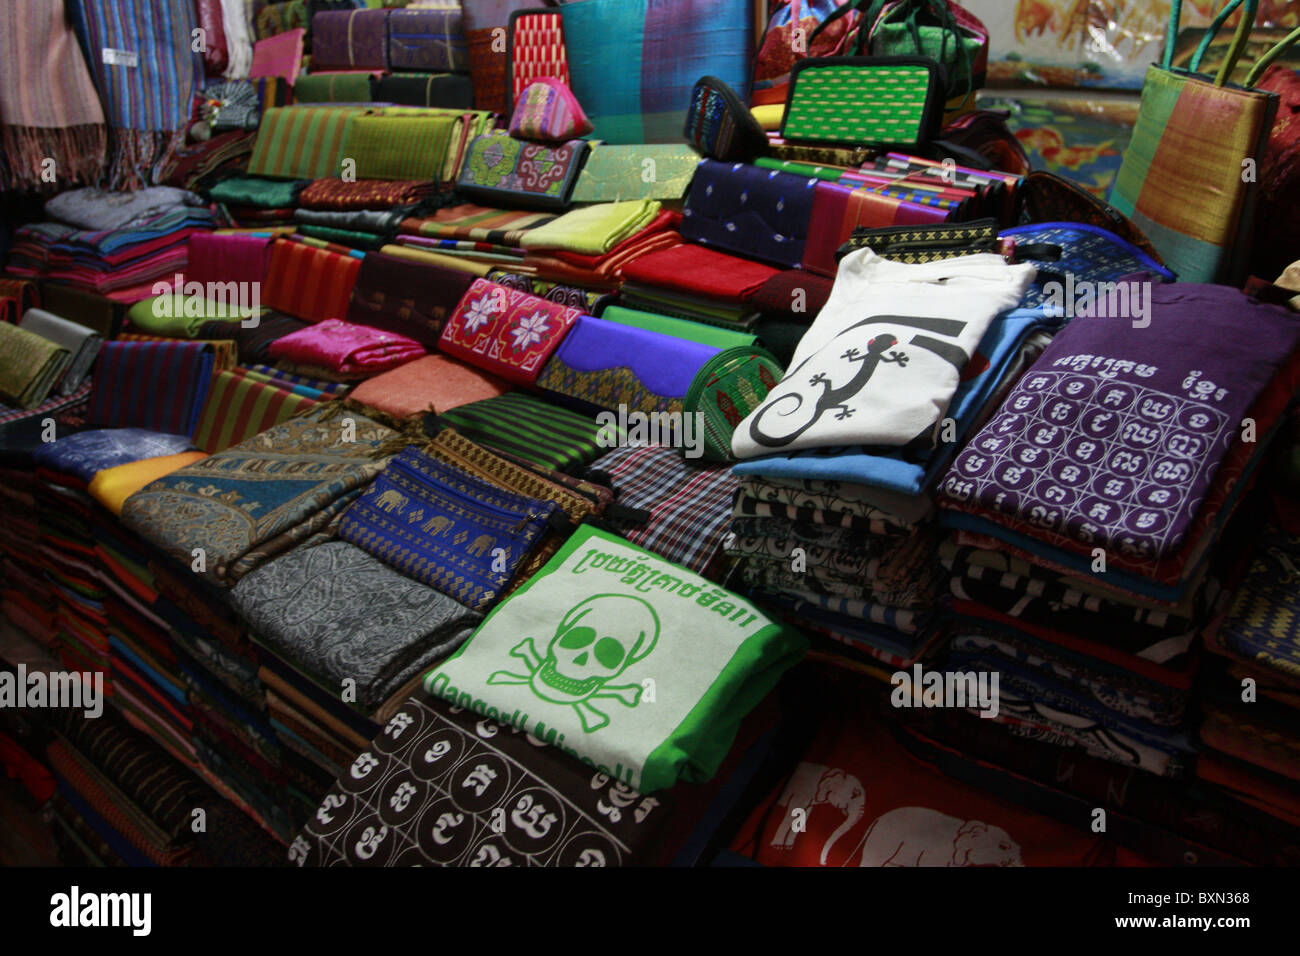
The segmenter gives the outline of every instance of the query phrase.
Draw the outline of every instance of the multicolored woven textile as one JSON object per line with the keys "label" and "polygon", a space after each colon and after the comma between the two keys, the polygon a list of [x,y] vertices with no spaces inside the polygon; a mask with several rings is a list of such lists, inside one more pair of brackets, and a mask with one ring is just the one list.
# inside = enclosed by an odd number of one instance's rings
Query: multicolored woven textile
{"label": "multicolored woven textile", "polygon": [[431,350],[436,349],[445,324],[475,279],[470,273],[371,251],[362,261],[346,316],[348,321],[407,336]]}
{"label": "multicolored woven textile", "polygon": [[337,70],[387,70],[389,37],[388,28],[389,11],[355,9],[347,11],[326,11],[317,13],[312,17],[311,26],[313,72]]}
{"label": "multicolored woven textile", "polygon": [[577,203],[625,201],[635,199],[677,200],[685,196],[699,162],[699,157],[689,146],[669,144],[614,145],[599,143],[593,144],[573,191],[572,202]]}
{"label": "multicolored woven textile", "polygon": [[501,40],[506,37],[512,12],[537,6],[536,0],[475,0],[464,5],[463,24],[466,37],[469,67],[473,83],[475,108],[503,115],[508,113],[513,99],[509,94],[506,81],[508,60],[507,51]]}
{"label": "multicolored woven textile", "polygon": [[626,446],[609,452],[592,464],[592,471],[602,471],[610,476],[621,506],[648,511],[651,517],[643,526],[625,530],[628,540],[699,573],[704,573],[720,547],[730,519],[730,504],[740,483],[727,466],[698,464],[686,461],[677,449],[653,445],[641,447]]}
{"label": "multicolored woven textile", "polygon": [[471,143],[457,183],[458,190],[468,196],[487,202],[499,202],[505,205],[560,209],[568,205],[573,188],[589,148],[587,141],[577,140],[553,146],[514,139],[507,131],[497,130],[481,134]]}
{"label": "multicolored woven textile", "polygon": [[[9,24],[0,40],[0,62],[7,64],[0,76],[0,139],[6,159],[8,187],[47,188],[94,182],[99,176],[107,149],[107,131],[103,110],[89,69],[71,24],[66,20],[62,6],[38,0],[13,0],[6,10]],[[53,159],[60,174],[58,184],[42,183],[41,173],[45,159]]]}
{"label": "multicolored woven textile", "polygon": [[288,419],[314,403],[312,399],[287,389],[264,383],[246,375],[222,370],[215,375],[193,436],[194,444],[209,454],[223,451]]}
{"label": "multicolored woven textile", "polygon": [[111,427],[136,427],[169,434],[191,435],[210,384],[214,357],[211,346],[195,342],[156,343],[144,342],[105,342],[96,363],[87,419],[90,424]]}
{"label": "multicolored woven textile", "polygon": [[701,75],[713,75],[747,98],[754,50],[752,3],[743,0],[591,0],[562,7],[565,43],[570,55],[571,87],[595,126],[594,137],[615,144],[680,142],[692,88]]}
{"label": "multicolored woven textile", "polygon": [[123,507],[122,523],[189,567],[194,560],[193,548],[203,548],[205,559],[204,577],[216,586],[231,587],[241,576],[330,526],[382,468],[386,459],[376,454],[396,433],[352,411],[341,417],[326,402],[233,447],[170,474],[131,496]]}
{"label": "multicolored woven textile", "polygon": [[287,239],[280,239],[273,243],[267,273],[262,292],[263,303],[268,307],[311,322],[346,316],[353,288],[361,266],[361,258]]}
{"label": "multicolored woven textile", "polygon": [[360,108],[316,106],[270,108],[264,112],[248,170],[250,175],[287,179],[318,179],[340,174],[343,146],[349,124],[365,111]]}
{"label": "multicolored woven textile", "polygon": [[560,509],[555,503],[512,493],[410,447],[393,459],[361,498],[341,517],[338,535],[415,579],[437,589],[474,610],[485,611],[497,601],[523,561],[546,530],[549,516]]}
{"label": "multicolored woven textile", "polygon": [[510,104],[516,103],[521,93],[535,81],[544,78],[553,78],[568,87],[570,81],[561,14],[559,10],[520,10],[511,15],[507,35],[507,73],[506,95]]}
{"label": "multicolored woven textile", "polygon": [[396,10],[390,14],[388,22],[389,41],[388,54],[388,67],[395,71],[458,72],[470,69],[461,9],[458,5],[447,9],[418,9]]}
{"label": "multicolored woven textile", "polygon": [[557,214],[515,210],[504,210],[465,203],[440,209],[430,217],[407,219],[402,225],[403,233],[433,237],[482,241],[500,245],[518,247],[522,238],[527,232],[555,219]]}
{"label": "multicolored woven textile", "polygon": [[192,101],[202,77],[202,60],[192,49],[193,32],[197,27],[194,4],[172,4],[161,0],[71,0],[68,7],[86,48],[97,54],[90,63],[111,129],[109,183],[113,189],[137,189],[151,182],[151,170],[182,144]]}
{"label": "multicolored woven textile", "polygon": [[442,180],[448,153],[460,115],[455,111],[423,111],[429,115],[401,114],[367,115],[353,118],[344,141],[342,155],[355,161],[355,175],[359,178],[391,180]]}
{"label": "multicolored woven textile", "polygon": [[462,299],[442,332],[439,345],[442,350],[495,373],[510,381],[526,385],[535,382],[543,366],[581,314],[580,310],[555,303],[481,279],[476,279]]}
{"label": "multicolored woven textile", "polygon": [[518,391],[462,406],[439,416],[438,421],[453,427],[465,437],[478,444],[557,471],[574,473],[594,461],[603,452],[598,440],[601,429],[594,418],[561,408],[548,401]]}
{"label": "multicolored woven textile", "polygon": [[346,180],[334,177],[312,181],[299,195],[297,205],[304,209],[333,211],[376,210],[390,209],[397,206],[414,205],[428,198],[436,189],[434,181],[394,181],[379,179]]}
{"label": "multicolored woven textile", "polygon": [[23,409],[30,409],[44,402],[58,381],[70,358],[69,351],[58,344],[35,333],[8,323],[0,323],[0,399],[14,403]]}

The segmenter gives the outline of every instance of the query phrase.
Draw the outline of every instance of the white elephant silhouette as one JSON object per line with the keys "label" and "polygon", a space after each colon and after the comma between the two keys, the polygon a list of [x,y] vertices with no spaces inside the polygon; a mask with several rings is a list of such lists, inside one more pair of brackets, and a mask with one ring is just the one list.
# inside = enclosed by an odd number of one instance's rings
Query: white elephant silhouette
{"label": "white elephant silhouette", "polygon": [[826,841],[821,850],[820,863],[825,866],[831,847],[861,819],[864,807],[865,791],[859,780],[841,769],[810,763],[800,763],[778,801],[778,806],[787,807],[780,825],[770,845],[788,849],[793,846],[796,834],[792,827],[794,819],[793,810],[800,809],[809,815],[814,805],[825,803],[832,805],[846,815],[845,819]]}
{"label": "white elephant silhouette", "polygon": [[977,820],[964,820],[921,807],[902,807],[883,814],[870,825],[860,845],[862,852],[860,867],[884,867],[1023,866],[1020,848],[1003,829]]}

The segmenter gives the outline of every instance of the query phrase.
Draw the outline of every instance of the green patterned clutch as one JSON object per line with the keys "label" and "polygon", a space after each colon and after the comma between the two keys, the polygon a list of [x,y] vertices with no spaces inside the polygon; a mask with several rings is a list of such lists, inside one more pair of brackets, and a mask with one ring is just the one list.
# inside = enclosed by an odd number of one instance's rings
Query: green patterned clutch
{"label": "green patterned clutch", "polygon": [[850,147],[861,146],[905,148],[924,144],[936,136],[942,119],[944,82],[942,69],[936,61],[921,57],[833,57],[804,59],[795,64],[791,74],[790,89],[781,130],[782,138],[788,142]]}

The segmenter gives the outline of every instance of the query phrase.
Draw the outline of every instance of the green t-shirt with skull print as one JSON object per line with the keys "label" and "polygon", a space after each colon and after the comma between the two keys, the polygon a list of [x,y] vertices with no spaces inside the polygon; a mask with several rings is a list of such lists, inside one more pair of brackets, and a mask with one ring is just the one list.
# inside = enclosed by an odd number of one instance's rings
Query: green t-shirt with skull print
{"label": "green t-shirt with skull print", "polygon": [[645,793],[670,787],[679,780],[709,780],[729,750],[741,720],[808,649],[804,637],[769,618],[748,601],[625,540],[585,525],[530,581],[490,613],[469,641],[452,657],[424,677],[428,692],[488,717],[518,726],[537,740],[556,746],[588,765]]}

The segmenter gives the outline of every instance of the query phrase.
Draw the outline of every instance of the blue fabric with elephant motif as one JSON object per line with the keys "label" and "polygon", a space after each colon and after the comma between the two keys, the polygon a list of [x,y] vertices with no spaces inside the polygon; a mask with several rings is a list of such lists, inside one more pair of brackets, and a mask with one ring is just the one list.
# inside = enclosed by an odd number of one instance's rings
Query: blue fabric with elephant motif
{"label": "blue fabric with elephant motif", "polygon": [[509,492],[438,460],[412,447],[399,454],[340,519],[339,536],[374,555],[389,565],[476,610],[483,610],[495,603],[548,526],[551,515],[560,510],[558,504]]}

